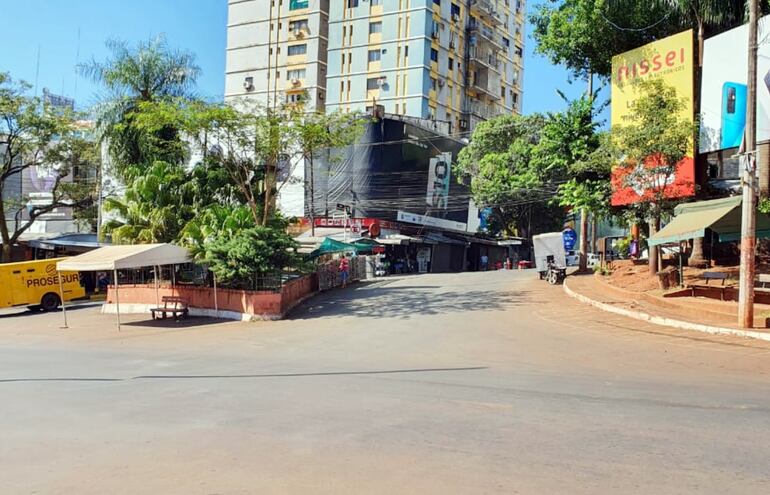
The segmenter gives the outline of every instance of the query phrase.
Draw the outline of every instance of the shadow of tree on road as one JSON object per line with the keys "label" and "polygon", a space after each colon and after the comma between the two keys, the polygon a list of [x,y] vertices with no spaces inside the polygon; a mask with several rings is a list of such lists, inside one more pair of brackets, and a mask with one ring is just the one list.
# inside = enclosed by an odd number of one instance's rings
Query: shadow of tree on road
{"label": "shadow of tree on road", "polygon": [[292,311],[288,316],[287,320],[296,320],[348,316],[367,318],[387,318],[408,319],[414,316],[447,314],[447,313],[475,311],[499,311],[511,305],[523,304],[527,298],[528,291],[451,290],[441,286],[407,286],[403,287],[383,286],[360,286],[351,288],[334,290],[318,295]]}

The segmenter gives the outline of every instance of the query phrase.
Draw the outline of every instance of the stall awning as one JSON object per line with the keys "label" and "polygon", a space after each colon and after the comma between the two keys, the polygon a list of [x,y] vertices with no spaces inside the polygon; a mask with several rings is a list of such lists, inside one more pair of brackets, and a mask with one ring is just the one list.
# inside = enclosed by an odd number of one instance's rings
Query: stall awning
{"label": "stall awning", "polygon": [[117,269],[126,269],[187,263],[191,261],[190,253],[184,248],[170,244],[146,244],[142,245],[115,245],[100,248],[78,256],[72,257],[57,263],[57,270],[62,271],[109,271]]}
{"label": "stall awning", "polygon": [[[674,243],[699,237],[704,237],[706,229],[710,229],[719,235],[720,241],[732,241],[740,238],[742,197],[738,196],[678,205],[675,209],[675,218],[662,229],[651,237],[648,242],[651,246],[670,243]],[[770,216],[763,214],[757,213],[756,237],[770,237]]]}

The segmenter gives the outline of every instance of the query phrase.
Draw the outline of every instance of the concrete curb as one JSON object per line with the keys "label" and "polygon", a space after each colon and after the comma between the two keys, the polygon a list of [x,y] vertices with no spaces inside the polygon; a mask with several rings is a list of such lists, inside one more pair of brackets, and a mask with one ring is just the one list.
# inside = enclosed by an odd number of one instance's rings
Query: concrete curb
{"label": "concrete curb", "polygon": [[576,292],[568,286],[569,277],[564,281],[563,288],[566,294],[584,303],[588,304],[604,311],[655,324],[685,330],[697,331],[715,335],[726,335],[770,341],[770,333],[736,329],[706,325],[679,320],[653,315],[638,311],[618,307],[592,299]]}

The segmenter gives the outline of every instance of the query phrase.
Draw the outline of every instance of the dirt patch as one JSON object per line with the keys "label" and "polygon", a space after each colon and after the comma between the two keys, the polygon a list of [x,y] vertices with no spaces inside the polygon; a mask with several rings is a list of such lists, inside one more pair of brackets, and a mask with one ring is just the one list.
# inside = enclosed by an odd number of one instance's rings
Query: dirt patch
{"label": "dirt patch", "polygon": [[[607,282],[617,287],[638,292],[659,291],[658,279],[655,275],[650,277],[647,264],[635,264],[630,260],[621,260],[613,262],[613,270],[611,275],[602,278]],[[739,276],[739,266],[716,266],[705,269],[684,267],[684,283],[688,284],[702,282],[702,272],[707,271],[728,273],[726,284],[737,284]],[[770,267],[767,263],[763,263],[758,266],[758,273],[770,273]]]}

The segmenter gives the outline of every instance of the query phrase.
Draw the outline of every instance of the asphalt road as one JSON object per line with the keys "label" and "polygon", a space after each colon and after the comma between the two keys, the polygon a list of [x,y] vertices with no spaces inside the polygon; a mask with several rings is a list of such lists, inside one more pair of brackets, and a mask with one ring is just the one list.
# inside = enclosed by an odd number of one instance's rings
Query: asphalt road
{"label": "asphalt road", "polygon": [[317,296],[283,322],[242,323],[192,319],[182,324],[147,324],[134,317],[118,334],[110,316],[101,316],[93,306],[70,311],[70,330],[59,329],[61,314],[5,314],[0,317],[0,494],[282,494],[286,493],[371,494],[593,494],[770,493],[770,343],[672,330],[599,312],[536,280],[530,271],[402,277]]}

